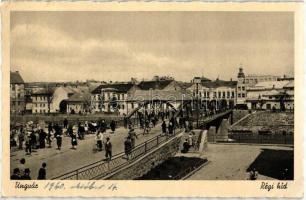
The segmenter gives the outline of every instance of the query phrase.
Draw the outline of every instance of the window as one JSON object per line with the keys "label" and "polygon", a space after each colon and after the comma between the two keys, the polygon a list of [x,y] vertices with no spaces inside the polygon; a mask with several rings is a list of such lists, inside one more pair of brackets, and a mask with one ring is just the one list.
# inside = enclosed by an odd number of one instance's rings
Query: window
{"label": "window", "polygon": [[207,92],[207,98],[209,98],[210,94],[211,93]]}
{"label": "window", "polygon": [[227,98],[230,98],[230,91],[228,91],[227,94]]}
{"label": "window", "polygon": [[118,100],[120,100],[120,94],[116,95],[118,96]]}
{"label": "window", "polygon": [[235,93],[233,91],[232,93],[232,98],[236,97],[235,96]]}
{"label": "window", "polygon": [[221,98],[221,92],[219,90],[218,94],[218,98]]}
{"label": "window", "polygon": [[222,96],[222,98],[225,98],[225,91],[223,91]]}
{"label": "window", "polygon": [[122,105],[122,109],[126,108],[124,107],[126,106]]}
{"label": "window", "polygon": [[245,96],[244,92],[243,94],[242,92],[242,98],[246,97]]}
{"label": "window", "polygon": [[243,92],[245,89],[245,87],[243,85],[242,88]]}
{"label": "window", "polygon": [[239,92],[238,95],[239,99],[241,96],[241,94]]}
{"label": "window", "polygon": [[217,97],[217,93],[215,92],[214,91],[214,96],[212,97],[216,98]]}

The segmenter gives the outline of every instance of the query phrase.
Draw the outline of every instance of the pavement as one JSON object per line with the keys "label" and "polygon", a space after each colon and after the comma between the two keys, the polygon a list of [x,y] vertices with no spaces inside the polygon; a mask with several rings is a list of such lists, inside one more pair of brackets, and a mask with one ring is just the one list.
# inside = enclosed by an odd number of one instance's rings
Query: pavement
{"label": "pavement", "polygon": [[[30,155],[26,155],[25,151],[16,151],[11,153],[10,158],[10,169],[12,174],[13,169],[19,166],[19,161],[22,157],[26,159],[26,168],[30,168],[31,172],[31,178],[36,179],[40,167],[44,161],[47,165],[46,169],[47,171],[47,179],[50,179],[91,163],[105,159],[105,151],[95,152],[93,150],[95,143],[95,137],[94,133],[89,135],[85,135],[85,140],[78,140],[78,145],[76,150],[71,149],[71,141],[70,137],[63,137],[62,146],[62,150],[57,150],[56,142],[55,139],[52,143],[52,148],[38,149]],[[123,127],[118,127],[113,135],[109,130],[105,133],[104,138],[109,137],[112,144],[113,155],[120,153],[124,151],[124,141],[128,134],[128,130]],[[152,128],[149,134],[143,135],[143,130],[135,129],[136,134],[139,134],[136,140],[136,145],[144,142],[160,134],[161,134],[161,124],[157,124],[155,128]]]}
{"label": "pavement", "polygon": [[[189,177],[187,180],[246,180],[249,176],[247,169],[254,161],[259,155],[263,149],[280,150],[286,150],[293,151],[293,147],[272,145],[271,146],[263,145],[257,145],[225,144],[217,144],[209,143],[207,148],[202,155],[208,159],[209,163]],[[257,180],[273,180],[273,178],[259,174]]]}

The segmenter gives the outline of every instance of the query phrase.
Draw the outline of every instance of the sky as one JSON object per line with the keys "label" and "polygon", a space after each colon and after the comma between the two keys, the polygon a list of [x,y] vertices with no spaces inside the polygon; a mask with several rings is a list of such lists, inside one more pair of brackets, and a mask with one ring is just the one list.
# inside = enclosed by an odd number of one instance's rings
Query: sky
{"label": "sky", "polygon": [[209,12],[205,11],[191,12],[128,12],[88,11],[61,12],[57,11],[49,12],[25,12],[17,11],[11,13],[11,71],[19,71],[26,82],[43,81],[71,81],[93,79],[101,81],[128,81],[131,77],[135,77],[139,80],[150,79],[155,75],[164,76],[173,76],[176,80],[189,81],[195,76],[203,76],[213,79],[217,78],[227,80],[231,78],[236,79],[239,66],[243,67],[245,74],[272,74],[276,75],[293,74],[294,64],[294,22],[293,13],[287,12]]}

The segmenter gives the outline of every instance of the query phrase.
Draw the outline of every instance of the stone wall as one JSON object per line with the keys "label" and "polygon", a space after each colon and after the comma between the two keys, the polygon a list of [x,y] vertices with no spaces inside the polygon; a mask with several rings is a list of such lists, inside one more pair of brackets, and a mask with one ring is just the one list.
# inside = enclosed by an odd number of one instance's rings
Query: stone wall
{"label": "stone wall", "polygon": [[143,156],[127,166],[111,174],[106,177],[103,178],[105,179],[116,180],[132,180],[142,176],[158,165],[174,155],[178,152],[180,144],[182,138],[182,134],[179,134],[179,135],[170,140],[161,146],[157,149],[144,156]]}
{"label": "stone wall", "polygon": [[238,121],[244,117],[245,116],[249,114],[249,111],[247,110],[233,110],[233,120],[232,124],[236,123]]}
{"label": "stone wall", "polygon": [[251,114],[251,115],[230,128],[229,132],[236,133],[250,131],[253,133],[258,133],[258,131],[263,130],[269,130],[273,133],[277,134],[280,133],[280,134],[284,131],[287,133],[291,134],[293,133],[294,125],[294,113],[292,112],[277,112],[275,113],[267,111],[258,111],[258,112]]}

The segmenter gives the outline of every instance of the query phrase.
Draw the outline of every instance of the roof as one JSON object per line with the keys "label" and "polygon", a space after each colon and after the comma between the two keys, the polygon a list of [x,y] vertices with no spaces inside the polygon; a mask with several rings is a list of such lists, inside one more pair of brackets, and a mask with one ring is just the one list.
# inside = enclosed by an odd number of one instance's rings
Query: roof
{"label": "roof", "polygon": [[161,80],[157,81],[143,81],[138,84],[138,87],[143,90],[145,90],[156,89],[161,90],[168,86],[170,83],[174,81],[175,80]]}
{"label": "roof", "polygon": [[247,89],[249,90],[266,89],[274,88],[277,89],[281,89],[290,82],[288,81],[266,81],[268,82],[263,82],[257,83],[254,87]]}
{"label": "roof", "polygon": [[194,84],[192,83],[186,82],[176,81],[176,83],[180,88],[184,90],[192,86]]}
{"label": "roof", "polygon": [[286,84],[283,88],[286,88],[284,89],[288,88],[289,89],[290,88],[294,88],[294,80],[290,80],[292,81],[288,81],[290,82]]}
{"label": "roof", "polygon": [[10,72],[10,83],[13,84],[24,84],[24,81],[18,71],[14,72]]}
{"label": "roof", "polygon": [[219,80],[215,80],[217,81],[206,82],[202,82],[201,85],[208,88],[214,88],[223,87],[227,87],[236,88],[237,84],[237,81],[229,81]]}
{"label": "roof", "polygon": [[120,93],[126,93],[135,85],[132,83],[120,83],[118,84],[108,84],[100,85],[95,89],[91,92],[94,94],[100,94],[102,90],[106,90],[105,89],[109,90],[110,88],[115,89]]}
{"label": "roof", "polygon": [[54,89],[52,88],[47,88],[49,89],[45,88],[40,88],[38,89],[34,91],[33,91],[32,95],[52,95],[54,93]]}
{"label": "roof", "polygon": [[139,90],[135,90],[132,94],[128,95],[127,101],[148,101],[155,100],[166,101],[170,100],[171,101],[176,100],[174,101],[191,100],[192,98],[192,93],[189,91],[184,91],[184,92],[176,90],[167,90],[169,91],[161,90],[141,90],[137,89]]}
{"label": "roof", "polygon": [[201,81],[202,82],[211,81],[211,80],[203,76],[199,77],[194,77],[194,79],[200,79]]}
{"label": "roof", "polygon": [[83,102],[90,98],[90,94],[88,93],[76,93],[70,97],[65,101],[69,102]]}

